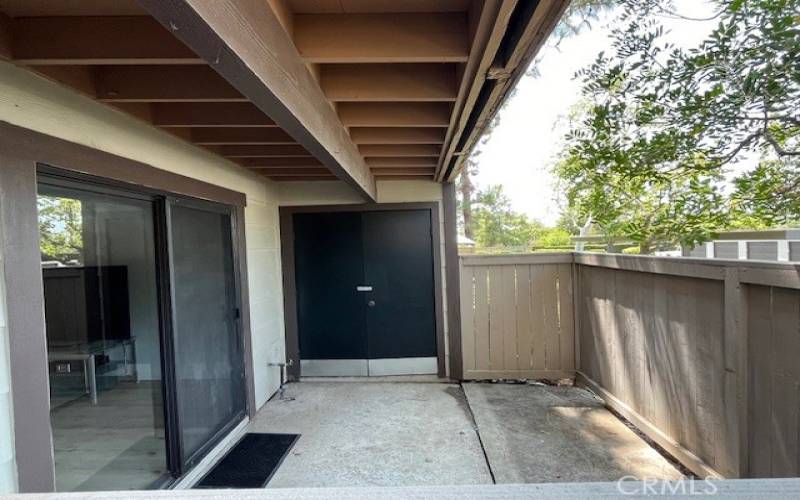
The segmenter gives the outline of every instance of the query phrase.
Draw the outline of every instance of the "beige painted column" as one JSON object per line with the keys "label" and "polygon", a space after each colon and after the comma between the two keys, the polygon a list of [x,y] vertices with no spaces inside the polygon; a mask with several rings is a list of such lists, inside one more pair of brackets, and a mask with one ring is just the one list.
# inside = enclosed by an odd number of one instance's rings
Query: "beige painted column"
{"label": "beige painted column", "polygon": [[[17,484],[14,441],[11,390],[11,376],[9,362],[9,344],[5,287],[2,270],[4,266],[3,251],[2,245],[0,245],[0,494],[8,494],[17,492]],[[2,225],[0,222],[0,241],[3,237]]]}

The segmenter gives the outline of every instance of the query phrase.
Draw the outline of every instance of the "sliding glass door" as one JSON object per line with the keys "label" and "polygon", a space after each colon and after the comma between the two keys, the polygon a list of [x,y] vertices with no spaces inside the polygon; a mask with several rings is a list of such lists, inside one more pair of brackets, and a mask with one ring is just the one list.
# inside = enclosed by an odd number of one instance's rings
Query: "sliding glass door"
{"label": "sliding glass door", "polygon": [[156,488],[167,485],[194,465],[246,415],[245,375],[232,209],[222,205],[111,186],[98,179],[73,176],[48,167],[40,167],[38,204],[51,394],[51,410],[58,491]]}
{"label": "sliding glass door", "polygon": [[169,203],[170,258],[172,275],[173,320],[177,404],[182,462],[192,465],[217,438],[242,419],[245,412],[244,370],[242,344],[239,332],[239,317],[233,249],[231,213],[221,207],[176,200]]}

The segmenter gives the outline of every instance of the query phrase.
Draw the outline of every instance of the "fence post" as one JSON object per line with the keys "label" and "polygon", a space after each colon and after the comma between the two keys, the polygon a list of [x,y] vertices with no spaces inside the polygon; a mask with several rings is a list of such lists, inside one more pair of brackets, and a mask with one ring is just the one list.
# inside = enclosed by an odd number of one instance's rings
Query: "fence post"
{"label": "fence post", "polygon": [[735,477],[746,477],[748,473],[749,444],[748,439],[748,365],[747,299],[746,292],[740,281],[739,266],[727,266],[725,270],[724,289],[724,365],[725,372],[724,389],[726,435],[726,472]]}
{"label": "fence post", "polygon": [[575,253],[572,253],[573,261],[571,266],[572,270],[572,281],[573,297],[572,306],[573,310],[574,352],[574,369],[576,373],[576,377],[581,368],[580,363],[580,336],[581,328],[580,321],[581,285],[579,277],[579,267],[575,258]]}

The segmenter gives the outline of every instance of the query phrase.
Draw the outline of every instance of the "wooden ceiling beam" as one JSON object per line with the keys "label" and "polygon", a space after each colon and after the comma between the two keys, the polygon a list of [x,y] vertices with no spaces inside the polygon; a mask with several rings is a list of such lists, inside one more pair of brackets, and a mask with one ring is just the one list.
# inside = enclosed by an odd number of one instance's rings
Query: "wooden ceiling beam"
{"label": "wooden ceiling beam", "polygon": [[328,99],[334,102],[351,101],[438,101],[450,102],[456,100],[458,89],[456,66],[451,64],[336,64],[320,66],[320,86]]}
{"label": "wooden ceiling beam", "polygon": [[351,138],[357,145],[368,144],[442,144],[444,139],[445,130],[434,128],[390,128],[386,127],[382,128],[373,128],[354,127],[350,129]]}
{"label": "wooden ceiling beam", "polygon": [[311,155],[300,145],[295,144],[291,145],[236,145],[208,146],[208,148],[215,153],[230,159],[243,158],[261,158],[284,157],[307,157]]}
{"label": "wooden ceiling beam", "polygon": [[[140,0],[139,4],[209,64],[255,105],[274,120],[280,129],[195,128],[192,134],[209,133],[206,137],[196,136],[196,143],[215,145],[282,144],[299,143],[340,179],[348,184],[369,201],[377,201],[375,179],[311,73],[289,34],[268,4],[261,0]],[[259,135],[285,130],[286,141]]]}
{"label": "wooden ceiling beam", "polygon": [[2,12],[0,12],[0,59],[8,60],[12,59],[12,20]]}
{"label": "wooden ceiling beam", "polygon": [[284,168],[274,167],[246,167],[250,170],[263,174],[271,176],[330,176],[336,178],[330,172],[329,170],[323,167],[311,168],[296,168],[288,167]]}
{"label": "wooden ceiling beam", "polygon": [[175,127],[166,130],[175,131],[176,135],[188,132],[189,140],[195,144],[216,146],[221,145],[288,145],[295,144],[295,140],[280,128],[251,128],[217,127],[184,129]]}
{"label": "wooden ceiling beam", "polygon": [[338,104],[337,111],[342,122],[346,127],[358,126],[381,127],[447,127],[449,123],[451,106],[447,103],[403,103],[381,102],[365,103],[343,102]]}
{"label": "wooden ceiling beam", "polygon": [[104,102],[247,102],[246,98],[210,67],[206,66],[120,66],[94,67],[97,99]]}
{"label": "wooden ceiling beam", "polygon": [[249,167],[323,167],[320,161],[309,155],[308,157],[279,157],[257,158],[239,158],[236,162],[242,165]]}
{"label": "wooden ceiling beam", "polygon": [[153,124],[159,127],[276,127],[275,123],[251,103],[151,103]]}
{"label": "wooden ceiling beam", "polygon": [[434,157],[366,157],[365,160],[371,168],[380,167],[437,167],[437,159]]}
{"label": "wooden ceiling beam", "polygon": [[206,63],[154,19],[148,16],[62,16],[58,17],[40,17],[16,18],[11,21],[11,42],[13,59],[19,63],[29,65],[68,65],[151,64],[204,64]]}
{"label": "wooden ceiling beam", "polygon": [[97,98],[97,67],[91,66],[32,66],[30,69],[52,80],[70,87],[92,98]]}
{"label": "wooden ceiling beam", "polygon": [[401,168],[395,167],[391,168],[384,167],[380,168],[372,168],[373,175],[379,176],[392,175],[428,175],[433,176],[435,173],[435,167],[426,167],[422,168],[418,167],[409,167]]}
{"label": "wooden ceiling beam", "polygon": [[293,176],[271,176],[267,174],[262,174],[273,180],[279,182],[306,181],[338,181],[339,179],[332,175],[317,175],[301,176],[297,175]]}
{"label": "wooden ceiling beam", "polygon": [[359,150],[364,157],[429,157],[438,158],[441,151],[441,147],[436,145],[414,144],[368,144],[359,146]]}
{"label": "wooden ceiling beam", "polygon": [[293,19],[294,42],[302,57],[308,62],[314,63],[449,62],[465,62],[468,56],[468,31],[466,13],[382,13],[378,14],[307,14],[295,15]]}
{"label": "wooden ceiling beam", "polygon": [[375,175],[376,179],[384,181],[399,180],[427,180],[425,179],[433,180],[433,174],[429,174],[401,174],[379,175]]}

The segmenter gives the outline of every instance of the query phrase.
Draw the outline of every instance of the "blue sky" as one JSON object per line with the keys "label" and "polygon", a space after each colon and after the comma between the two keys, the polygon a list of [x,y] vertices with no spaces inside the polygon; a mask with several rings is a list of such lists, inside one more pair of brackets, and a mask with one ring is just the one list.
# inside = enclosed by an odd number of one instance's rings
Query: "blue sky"
{"label": "blue sky", "polygon": [[[599,52],[610,48],[608,23],[615,15],[613,10],[592,24],[592,28],[563,41],[558,48],[551,45],[543,47],[538,67],[540,77],[526,76],[518,84],[516,93],[500,112],[500,122],[485,145],[481,146],[482,154],[478,157],[479,173],[476,180],[479,187],[500,183],[511,200],[514,209],[548,224],[554,224],[559,214],[554,182],[549,170],[564,135],[563,118],[580,98],[580,82],[573,80],[574,73],[591,62]],[[716,22],[700,22],[675,19],[664,19],[668,40],[685,47],[696,45],[715,26]],[[711,5],[702,0],[675,0],[677,11],[686,16],[702,18],[712,13]]]}

